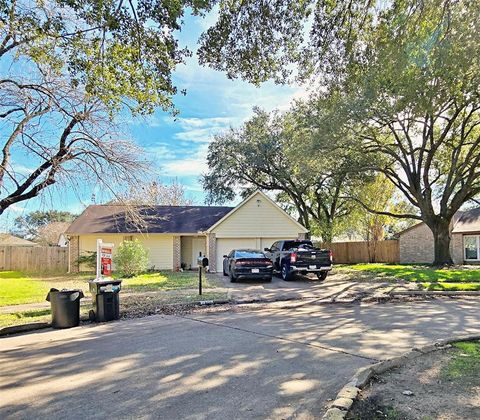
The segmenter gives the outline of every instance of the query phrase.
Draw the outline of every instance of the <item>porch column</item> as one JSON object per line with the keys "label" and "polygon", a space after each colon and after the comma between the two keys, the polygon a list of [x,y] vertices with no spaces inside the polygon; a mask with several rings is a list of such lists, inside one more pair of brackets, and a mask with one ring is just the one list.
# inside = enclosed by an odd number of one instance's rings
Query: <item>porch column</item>
{"label": "porch column", "polygon": [[173,239],[173,270],[175,271],[179,271],[181,267],[181,237],[179,236],[174,236]]}
{"label": "porch column", "polygon": [[79,254],[79,236],[70,236],[68,246],[68,272],[71,273],[75,273],[79,272],[79,266],[78,262]]}
{"label": "porch column", "polygon": [[216,237],[215,233],[208,233],[206,239],[206,244],[207,256],[209,260],[209,272],[214,273],[216,273]]}

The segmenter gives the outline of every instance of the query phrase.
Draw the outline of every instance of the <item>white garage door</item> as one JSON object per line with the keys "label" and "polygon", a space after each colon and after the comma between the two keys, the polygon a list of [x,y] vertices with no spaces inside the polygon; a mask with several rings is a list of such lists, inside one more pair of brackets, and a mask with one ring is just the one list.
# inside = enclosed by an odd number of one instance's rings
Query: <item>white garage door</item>
{"label": "white garage door", "polygon": [[217,272],[221,272],[223,268],[223,255],[227,255],[234,249],[246,248],[255,249],[256,247],[256,238],[220,238],[216,240],[217,248],[216,252],[217,260]]}

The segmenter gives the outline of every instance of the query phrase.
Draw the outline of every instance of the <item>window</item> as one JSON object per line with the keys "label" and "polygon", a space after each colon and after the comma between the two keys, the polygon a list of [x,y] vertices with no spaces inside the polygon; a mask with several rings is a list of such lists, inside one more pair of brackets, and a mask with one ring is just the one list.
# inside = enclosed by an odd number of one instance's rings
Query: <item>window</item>
{"label": "window", "polygon": [[125,236],[123,237],[123,241],[133,241],[133,236],[131,235],[129,236]]}
{"label": "window", "polygon": [[265,256],[263,253],[255,251],[241,250],[235,252],[235,258],[265,258]]}
{"label": "window", "polygon": [[301,241],[285,241],[283,249],[284,251],[298,248],[300,246],[308,246],[313,248],[312,242],[308,240],[305,240]]}
{"label": "window", "polygon": [[464,238],[464,259],[467,261],[480,261],[480,235],[465,235]]}

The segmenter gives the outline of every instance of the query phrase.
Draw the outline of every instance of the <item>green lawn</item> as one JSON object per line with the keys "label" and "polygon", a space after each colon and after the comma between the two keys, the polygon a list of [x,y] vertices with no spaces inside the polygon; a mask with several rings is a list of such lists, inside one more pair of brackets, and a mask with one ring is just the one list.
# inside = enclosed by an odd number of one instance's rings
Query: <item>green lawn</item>
{"label": "green lawn", "polygon": [[[124,316],[142,316],[154,313],[157,307],[172,303],[187,303],[200,300],[226,299],[226,294],[215,290],[215,280],[207,280],[204,275],[202,288],[206,289],[202,297],[198,297],[198,272],[156,272],[143,274],[122,281],[122,293],[137,293],[133,295],[124,295],[121,299],[121,311]],[[50,288],[82,289],[85,295],[89,295],[87,282],[95,276],[90,273],[84,273],[68,275],[44,276],[35,276],[13,271],[0,272],[0,307],[4,306],[44,302]],[[35,322],[50,322],[51,318],[50,308],[40,308],[21,311],[13,309],[6,313],[0,313],[0,327],[25,324]],[[81,315],[86,316],[91,308],[90,302],[82,300]],[[165,292],[156,294],[142,294],[146,292]]]}
{"label": "green lawn", "polygon": [[376,263],[378,264],[365,264],[345,265],[339,266],[339,270],[352,270],[374,274],[376,277],[395,278],[413,282],[420,283],[422,287],[428,290],[448,290],[452,291],[459,290],[480,290],[480,269],[462,268],[436,268],[428,266],[416,265],[393,265]]}
{"label": "green lawn", "polygon": [[[54,288],[61,289],[65,288],[72,289],[82,289],[86,295],[88,292],[88,281],[94,277],[93,274],[84,273],[67,275],[45,276],[35,276],[13,271],[0,272],[0,307],[12,305],[44,302],[50,288]],[[154,272],[140,275],[132,278],[124,279],[122,283],[122,291],[129,292],[166,291],[181,289],[192,289],[198,287],[198,274],[194,272]],[[210,288],[213,286],[204,277],[203,288]]]}
{"label": "green lawn", "polygon": [[476,341],[472,341],[470,342],[458,342],[453,344],[453,348],[456,350],[452,358],[448,364],[442,368],[443,376],[450,380],[463,379],[466,377],[470,377],[477,378],[480,373],[480,342]]}

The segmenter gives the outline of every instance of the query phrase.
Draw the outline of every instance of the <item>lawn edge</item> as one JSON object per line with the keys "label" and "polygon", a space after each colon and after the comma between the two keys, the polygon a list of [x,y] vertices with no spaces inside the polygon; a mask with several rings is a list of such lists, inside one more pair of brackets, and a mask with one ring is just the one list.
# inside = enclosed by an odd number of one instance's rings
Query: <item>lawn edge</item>
{"label": "lawn edge", "polygon": [[352,377],[339,392],[330,407],[322,417],[323,420],[344,420],[355,400],[357,400],[361,390],[367,385],[373,376],[384,373],[394,368],[401,367],[406,365],[413,360],[425,354],[447,348],[452,344],[458,342],[471,341],[480,340],[480,334],[466,335],[456,336],[449,339],[442,339],[421,347],[414,347],[409,351],[400,356],[380,362],[358,369]]}
{"label": "lawn edge", "polygon": [[[31,323],[9,326],[0,328],[0,338],[3,337],[47,328],[51,327],[51,322],[34,322],[36,323]],[[166,304],[163,306],[174,307],[183,307],[187,304],[193,306],[199,306],[222,305],[232,303],[230,300],[201,300],[185,303],[174,303]],[[80,319],[81,322],[87,321],[90,319],[83,315]],[[145,317],[143,316],[138,318]]]}

